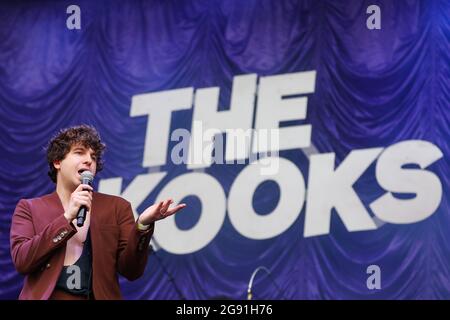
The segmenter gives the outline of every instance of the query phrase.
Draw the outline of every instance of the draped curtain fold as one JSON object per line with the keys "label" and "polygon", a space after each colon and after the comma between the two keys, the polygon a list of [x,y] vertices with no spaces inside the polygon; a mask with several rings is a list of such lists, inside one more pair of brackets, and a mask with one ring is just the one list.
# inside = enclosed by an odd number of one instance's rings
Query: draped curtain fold
{"label": "draped curtain fold", "polygon": [[[308,96],[307,123],[312,124],[312,142],[320,152],[335,152],[338,164],[354,149],[389,146],[398,141],[418,139],[429,141],[439,147],[445,156],[429,168],[439,177],[443,188],[442,203],[431,217],[419,223],[404,225],[387,224],[376,230],[350,233],[335,213],[332,217],[330,235],[307,238],[303,236],[304,208],[296,221],[287,231],[272,239],[254,241],[238,234],[227,217],[219,233],[207,247],[192,254],[176,255],[160,250],[150,258],[144,276],[135,282],[120,281],[125,297],[129,299],[205,299],[219,297],[245,299],[248,280],[253,270],[261,264],[271,269],[272,278],[262,272],[254,281],[254,296],[261,299],[441,299],[450,297],[450,198],[450,2],[444,0],[374,1],[276,0],[268,1],[211,0],[207,1],[76,1],[81,10],[81,30],[69,30],[66,25],[68,1],[0,2],[0,299],[16,299],[24,279],[14,270],[9,251],[9,232],[12,214],[19,199],[39,196],[53,190],[54,186],[47,176],[46,143],[61,128],[82,123],[95,125],[106,144],[105,167],[99,178],[122,177],[124,187],[139,174],[149,171],[142,167],[147,117],[130,117],[131,97],[137,94],[187,87],[220,87],[220,107],[229,106],[233,76],[254,73],[261,76],[317,70],[315,92]],[[372,175],[366,174],[354,186],[366,206],[383,192]],[[214,166],[205,170],[223,185],[226,195],[243,166]],[[382,267],[382,290],[368,290],[366,267],[373,264]],[[368,30],[366,7],[375,3],[381,8],[381,30]],[[258,191],[254,198],[254,207],[277,203],[277,193],[269,186]],[[295,163],[306,177],[309,161],[298,149],[280,153]],[[174,114],[171,128],[189,126],[190,116]],[[186,168],[169,164],[166,168],[171,178],[186,172]],[[186,214],[187,223],[195,223],[196,214]],[[193,213],[200,205],[194,203],[189,212]],[[147,204],[154,198],[159,188],[148,199]]]}

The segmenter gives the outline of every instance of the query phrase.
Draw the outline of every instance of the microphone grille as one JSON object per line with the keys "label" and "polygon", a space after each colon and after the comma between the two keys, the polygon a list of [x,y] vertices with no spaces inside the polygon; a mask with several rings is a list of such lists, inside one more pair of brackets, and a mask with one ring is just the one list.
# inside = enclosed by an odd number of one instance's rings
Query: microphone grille
{"label": "microphone grille", "polygon": [[86,180],[86,179],[90,181],[91,182],[92,182],[94,177],[92,173],[93,172],[91,172],[87,170],[86,170],[81,173],[81,181]]}

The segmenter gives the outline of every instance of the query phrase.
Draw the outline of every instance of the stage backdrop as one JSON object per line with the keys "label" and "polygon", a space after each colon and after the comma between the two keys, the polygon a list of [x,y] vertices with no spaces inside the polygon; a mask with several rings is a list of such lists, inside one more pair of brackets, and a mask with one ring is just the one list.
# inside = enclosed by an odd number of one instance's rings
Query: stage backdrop
{"label": "stage backdrop", "polygon": [[[96,126],[107,146],[105,169],[95,178],[98,191],[121,195],[132,203],[136,215],[160,197],[170,196],[189,205],[179,216],[157,223],[152,253],[143,277],[132,283],[121,278],[122,291],[127,299],[246,299],[251,272],[262,266],[254,279],[252,291],[255,299],[450,299],[450,141],[450,4],[447,0],[371,1],[47,1],[1,2],[0,12],[0,299],[16,299],[24,278],[15,271],[10,255],[9,233],[12,214],[19,199],[39,196],[53,191],[55,186],[47,176],[45,149],[48,140],[61,128],[84,123]],[[233,155],[231,137],[249,134],[251,147]],[[196,142],[206,141],[198,147],[205,161],[189,162]],[[275,136],[270,144],[258,147],[265,131]],[[209,137],[216,136],[213,158]]]}

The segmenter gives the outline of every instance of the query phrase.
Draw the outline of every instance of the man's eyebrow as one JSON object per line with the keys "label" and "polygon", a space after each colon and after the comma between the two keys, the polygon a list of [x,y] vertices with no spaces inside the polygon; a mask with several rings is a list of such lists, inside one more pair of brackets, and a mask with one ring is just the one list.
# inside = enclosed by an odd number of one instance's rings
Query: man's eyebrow
{"label": "man's eyebrow", "polygon": [[75,145],[77,146],[72,146],[72,151],[78,151],[76,150],[86,151],[93,150],[89,152],[91,153],[90,154],[95,156],[98,153],[90,147],[88,147],[81,145]]}

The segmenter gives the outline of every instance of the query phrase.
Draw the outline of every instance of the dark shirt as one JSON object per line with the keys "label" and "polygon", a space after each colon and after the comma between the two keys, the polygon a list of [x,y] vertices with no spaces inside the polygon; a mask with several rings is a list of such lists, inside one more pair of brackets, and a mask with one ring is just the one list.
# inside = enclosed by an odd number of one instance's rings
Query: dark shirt
{"label": "dark shirt", "polygon": [[57,281],[56,286],[57,289],[60,289],[72,294],[79,295],[85,295],[89,297],[91,293],[92,285],[91,287],[92,277],[92,251],[91,244],[90,229],[87,234],[86,240],[84,244],[82,253],[78,260],[71,266],[64,266]]}

